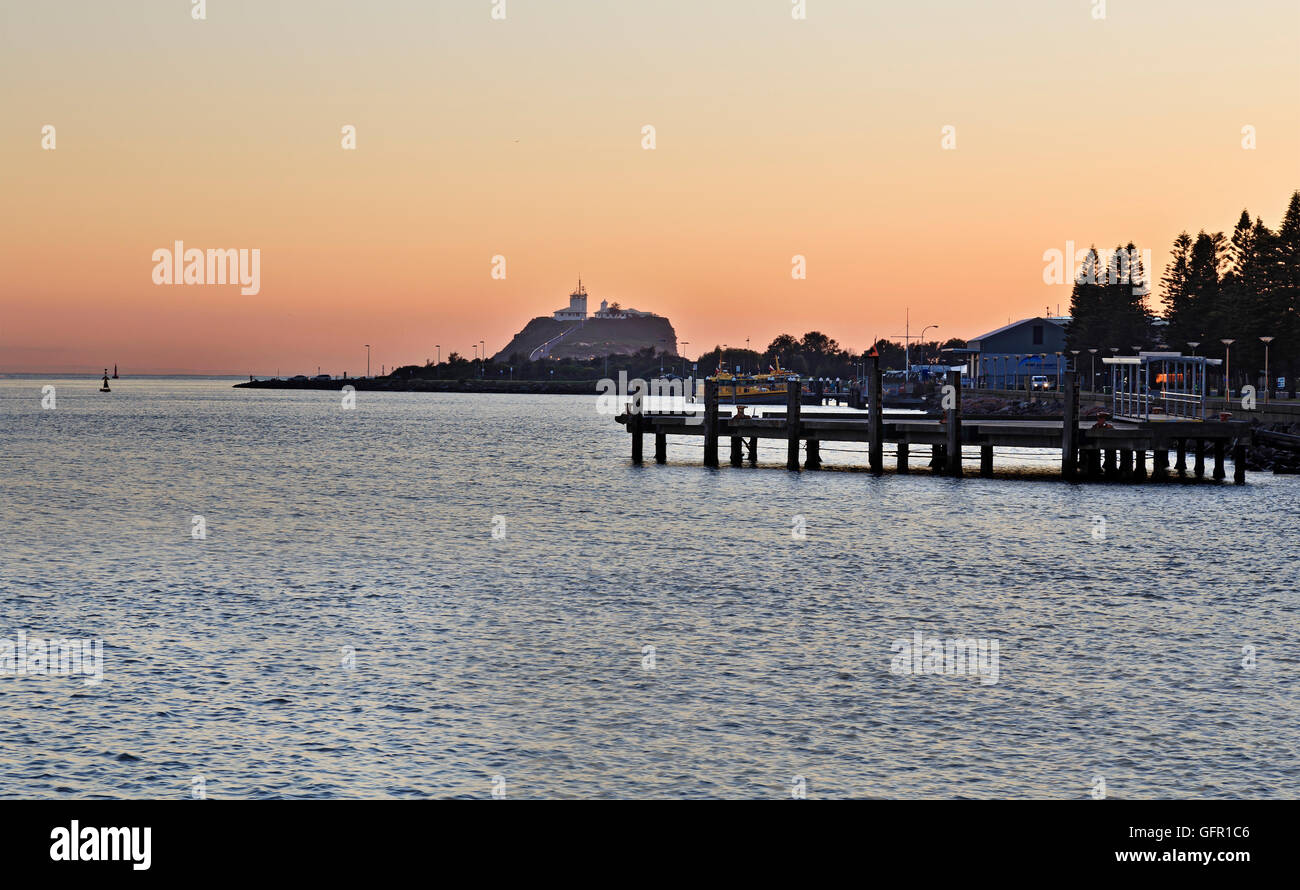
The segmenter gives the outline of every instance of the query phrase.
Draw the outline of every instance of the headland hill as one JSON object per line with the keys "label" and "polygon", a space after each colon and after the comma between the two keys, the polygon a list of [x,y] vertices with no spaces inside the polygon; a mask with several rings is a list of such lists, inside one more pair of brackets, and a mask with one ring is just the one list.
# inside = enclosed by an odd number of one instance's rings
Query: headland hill
{"label": "headland hill", "polygon": [[688,372],[678,352],[676,334],[668,317],[602,300],[599,309],[589,313],[587,291],[580,279],[567,306],[529,321],[504,348],[485,361],[478,357],[469,359],[453,351],[445,361],[398,367],[377,377],[330,376],[326,374],[250,380],[235,386],[247,388],[336,389],[346,383],[359,390],[452,392],[592,393],[593,381],[623,370],[636,377]]}

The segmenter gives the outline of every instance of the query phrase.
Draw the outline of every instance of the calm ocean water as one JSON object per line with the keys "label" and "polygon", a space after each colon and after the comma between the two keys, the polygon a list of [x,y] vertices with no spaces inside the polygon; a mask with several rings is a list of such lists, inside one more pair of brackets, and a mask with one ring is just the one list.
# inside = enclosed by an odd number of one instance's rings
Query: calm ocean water
{"label": "calm ocean water", "polygon": [[[1295,555],[1300,480],[1251,473],[1248,485],[1066,485],[1049,478],[979,480],[836,471],[786,473],[781,449],[763,450],[761,468],[703,470],[699,447],[671,446],[669,466],[631,466],[628,437],[586,397],[358,393],[356,410],[341,410],[338,393],[232,390],[230,380],[121,380],[101,395],[94,380],[0,379],[0,637],[102,638],[104,680],[91,686],[72,676],[0,676],[0,797],[188,797],[198,776],[210,797],[490,797],[498,775],[508,797],[788,797],[799,775],[810,797],[1087,797],[1100,776],[1110,797],[1294,797],[1300,794],[1300,611]],[[998,678],[891,674],[891,642],[924,636],[998,641]],[[825,445],[825,464],[865,463],[839,444]],[[1043,455],[1023,454],[1026,475],[1051,471]],[[41,410],[42,384],[56,385],[57,409]],[[1256,667],[1243,669],[1243,646],[1255,646]],[[192,537],[194,516],[204,517],[206,539]]]}

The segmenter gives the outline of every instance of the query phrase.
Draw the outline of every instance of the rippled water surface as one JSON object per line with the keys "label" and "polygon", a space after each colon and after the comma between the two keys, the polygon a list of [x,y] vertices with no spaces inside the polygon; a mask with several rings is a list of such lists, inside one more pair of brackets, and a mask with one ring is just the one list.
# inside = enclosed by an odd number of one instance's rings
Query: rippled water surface
{"label": "rippled water surface", "polygon": [[[338,393],[232,390],[230,380],[126,380],[100,395],[97,380],[0,380],[0,635],[103,639],[105,679],[95,686],[67,676],[0,676],[0,797],[188,797],[199,775],[209,797],[489,797],[499,775],[509,797],[789,797],[793,777],[804,776],[809,797],[1087,797],[1099,775],[1111,797],[1294,797],[1300,794],[1296,540],[1300,480],[1252,473],[1248,485],[1066,485],[1050,478],[1046,455],[1020,454],[1027,478],[956,479],[840,471],[865,460],[824,445],[825,472],[787,473],[781,449],[763,449],[760,468],[703,470],[700,448],[673,444],[668,465],[631,466],[628,437],[586,397],[357,393],[357,410],[342,410]],[[891,674],[891,643],[914,634],[998,641],[998,682],[971,677]],[[57,409],[41,410],[42,384],[56,385]],[[1255,646],[1257,667],[1243,669],[1243,646]],[[205,520],[207,539],[192,538],[193,516]]]}

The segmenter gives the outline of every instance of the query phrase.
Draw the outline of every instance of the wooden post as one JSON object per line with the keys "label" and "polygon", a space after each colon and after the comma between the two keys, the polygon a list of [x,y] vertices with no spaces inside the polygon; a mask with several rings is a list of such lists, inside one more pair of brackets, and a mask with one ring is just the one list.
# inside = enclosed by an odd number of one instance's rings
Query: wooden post
{"label": "wooden post", "polygon": [[1153,453],[1153,479],[1160,481],[1167,479],[1168,475],[1168,442],[1156,443]]}
{"label": "wooden post", "polygon": [[632,463],[638,465],[643,464],[643,431],[644,423],[642,394],[638,391],[634,396],[630,409],[631,413],[632,449]]}
{"label": "wooden post", "polygon": [[1186,440],[1181,438],[1177,440],[1176,462],[1175,467],[1180,477],[1185,477],[1187,469],[1186,454]]}
{"label": "wooden post", "polygon": [[1205,470],[1205,441],[1199,438],[1195,440],[1194,453],[1195,457],[1194,468],[1194,475],[1198,478],[1203,478]]}
{"label": "wooden post", "polygon": [[993,469],[994,447],[990,444],[981,445],[980,468],[980,475],[984,477],[993,477]]}
{"label": "wooden post", "polygon": [[1238,438],[1233,449],[1234,475],[1234,483],[1240,485],[1245,483],[1246,479],[1246,469],[1247,447],[1244,439]]}
{"label": "wooden post", "polygon": [[1121,478],[1128,478],[1131,476],[1133,467],[1133,451],[1130,449],[1120,449],[1120,474]]}
{"label": "wooden post", "polygon": [[1086,478],[1093,480],[1098,479],[1101,474],[1101,450],[1095,449],[1085,449],[1082,453]]}
{"label": "wooden post", "polygon": [[758,436],[751,436],[748,442],[748,459],[751,465],[755,465],[757,461]]}
{"label": "wooden post", "polygon": [[1107,478],[1113,478],[1116,472],[1116,453],[1114,448],[1107,448],[1104,452],[1104,456],[1103,469],[1104,473]]}
{"label": "wooden post", "polygon": [[742,466],[742,447],[743,441],[742,437],[736,436],[730,437],[730,466]]}
{"label": "wooden post", "polygon": [[909,443],[904,439],[897,442],[897,448],[896,471],[900,474],[909,474]]}
{"label": "wooden post", "polygon": [[1073,479],[1077,471],[1078,437],[1078,387],[1077,372],[1071,371],[1066,373],[1064,380],[1064,403],[1062,437],[1062,478]]}
{"label": "wooden post", "polygon": [[705,414],[704,466],[709,467],[718,467],[718,447],[719,427],[718,384],[716,379],[710,379],[706,378],[704,386]]}
{"label": "wooden post", "polygon": [[952,387],[952,407],[947,410],[946,415],[947,438],[946,457],[947,461],[946,470],[949,476],[962,477],[961,401],[961,370],[949,370],[947,375],[948,386]]}
{"label": "wooden post", "polygon": [[1134,478],[1140,481],[1147,479],[1146,456],[1146,450],[1140,449],[1135,452],[1135,457]]}
{"label": "wooden post", "polygon": [[1213,443],[1213,456],[1214,460],[1213,477],[1216,481],[1224,479],[1226,474],[1224,466],[1225,450],[1225,441],[1221,439],[1216,439]]}
{"label": "wooden post", "polygon": [[934,444],[932,447],[932,455],[930,465],[936,475],[943,475],[946,470],[946,445]]}
{"label": "wooden post", "polygon": [[662,432],[656,431],[654,440],[655,442],[655,463],[662,464],[666,462],[666,434]]}
{"label": "wooden post", "polygon": [[806,440],[806,455],[805,468],[814,470],[820,468],[819,441],[811,438]]}
{"label": "wooden post", "polygon": [[879,357],[869,357],[867,360],[868,390],[869,459],[872,472],[877,475],[883,474],[883,395],[882,374]]}
{"label": "wooden post", "polygon": [[787,386],[786,432],[787,436],[787,469],[795,471],[799,470],[799,444],[801,401],[801,382],[797,380],[788,380]]}

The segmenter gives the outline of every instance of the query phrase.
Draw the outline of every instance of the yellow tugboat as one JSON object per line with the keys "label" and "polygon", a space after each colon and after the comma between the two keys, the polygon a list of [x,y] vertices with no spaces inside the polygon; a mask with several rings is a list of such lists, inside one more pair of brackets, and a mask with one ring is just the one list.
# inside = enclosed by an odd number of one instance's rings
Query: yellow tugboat
{"label": "yellow tugboat", "polygon": [[788,380],[799,380],[798,374],[781,369],[778,362],[765,374],[733,374],[720,368],[711,379],[717,380],[719,401],[724,404],[765,405],[786,405]]}

